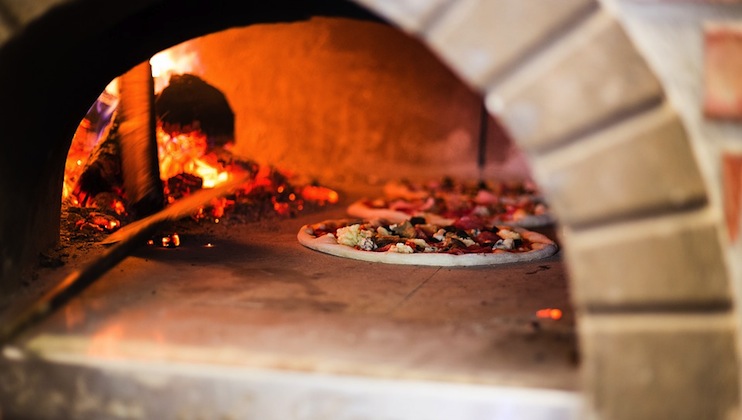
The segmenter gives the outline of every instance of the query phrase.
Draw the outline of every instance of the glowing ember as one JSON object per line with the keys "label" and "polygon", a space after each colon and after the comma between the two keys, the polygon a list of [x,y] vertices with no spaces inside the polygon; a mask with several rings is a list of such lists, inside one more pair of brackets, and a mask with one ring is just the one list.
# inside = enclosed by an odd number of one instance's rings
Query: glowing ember
{"label": "glowing ember", "polygon": [[[338,192],[318,185],[297,185],[289,172],[234,156],[229,152],[235,136],[215,133],[213,120],[193,121],[168,120],[164,115],[174,115],[166,113],[157,116],[156,137],[160,174],[167,203],[171,203],[200,189],[217,187],[236,176],[249,175],[251,180],[227,197],[215,200],[192,216],[197,221],[208,219],[216,223],[234,213],[241,220],[257,220],[268,215],[291,217],[315,205],[335,204],[339,201]],[[96,208],[87,219],[77,221],[79,230],[100,231],[113,231],[123,224],[117,218],[105,219],[102,214],[120,215],[123,222],[127,220],[126,196],[121,181],[118,128],[118,121],[113,118],[118,102],[118,87],[115,79],[98,99],[78,128],[66,162],[63,192],[63,199],[67,205]],[[171,76],[182,75],[172,79],[172,87],[179,86],[187,77],[199,79],[191,72],[200,73],[200,65],[197,54],[184,43],[153,56],[150,62],[159,100],[178,89],[163,90],[170,82]],[[153,239],[149,245],[172,247],[180,246],[180,240],[177,233]],[[169,105],[177,109],[179,96],[169,96]],[[227,104],[228,114],[233,113]]]}
{"label": "glowing ember", "polygon": [[547,319],[558,320],[562,318],[563,314],[562,310],[555,308],[545,308],[543,309],[539,309],[536,313],[537,317],[541,319]]}
{"label": "glowing ember", "polygon": [[337,192],[331,189],[325,187],[309,185],[302,188],[301,195],[303,199],[311,201],[326,202],[333,204],[338,202],[339,196]]}
{"label": "glowing ember", "polygon": [[170,248],[179,247],[180,245],[180,239],[178,233],[174,233],[169,235],[163,236],[161,241],[163,247],[172,247]]}
{"label": "glowing ember", "polygon": [[161,178],[166,180],[179,174],[184,173],[195,174],[196,161],[206,153],[207,145],[207,139],[204,133],[198,132],[194,132],[179,134],[172,136],[165,132],[159,125],[156,134],[158,149],[160,173]]}
{"label": "glowing ember", "polygon": [[90,230],[104,232],[102,231],[112,232],[118,229],[121,225],[117,219],[109,215],[98,212],[92,212],[87,215],[87,217],[76,222],[76,227],[80,230]]}

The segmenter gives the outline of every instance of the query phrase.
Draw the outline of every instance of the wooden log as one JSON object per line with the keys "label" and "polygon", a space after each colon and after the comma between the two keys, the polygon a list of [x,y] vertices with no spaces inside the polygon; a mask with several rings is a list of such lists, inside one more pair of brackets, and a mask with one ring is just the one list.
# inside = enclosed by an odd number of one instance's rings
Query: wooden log
{"label": "wooden log", "polygon": [[197,76],[191,74],[173,75],[168,85],[156,98],[156,113],[166,132],[187,132],[197,128],[206,134],[209,148],[221,147],[234,141],[234,135],[235,117],[225,95],[218,89]]}
{"label": "wooden log", "polygon": [[162,183],[160,177],[156,138],[156,120],[154,108],[154,84],[151,74],[151,66],[147,61],[130,70],[119,78],[120,97],[118,119],[118,126],[123,182],[129,212],[137,219],[150,215],[162,209],[165,201]]}

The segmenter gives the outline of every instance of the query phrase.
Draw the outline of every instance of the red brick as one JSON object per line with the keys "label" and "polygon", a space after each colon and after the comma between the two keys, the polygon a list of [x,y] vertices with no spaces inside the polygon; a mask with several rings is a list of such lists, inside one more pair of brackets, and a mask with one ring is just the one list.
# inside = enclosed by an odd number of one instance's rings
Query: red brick
{"label": "red brick", "polygon": [[742,72],[742,25],[724,24],[726,25],[717,24],[705,27],[705,34],[704,45],[705,49],[704,66],[705,75],[704,80],[704,100],[703,107],[704,113],[707,117],[717,119],[742,119]]}
{"label": "red brick", "polygon": [[724,153],[722,160],[723,180],[724,208],[729,235],[731,241],[735,242],[738,236],[740,217],[742,193],[742,154]]}

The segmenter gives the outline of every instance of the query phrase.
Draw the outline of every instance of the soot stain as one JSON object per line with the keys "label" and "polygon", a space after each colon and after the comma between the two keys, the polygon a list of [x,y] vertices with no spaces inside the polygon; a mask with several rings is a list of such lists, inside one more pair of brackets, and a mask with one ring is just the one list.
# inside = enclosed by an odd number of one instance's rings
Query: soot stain
{"label": "soot stain", "polygon": [[320,278],[319,276],[308,274],[298,270],[290,268],[278,267],[264,267],[255,269],[247,269],[243,268],[235,271],[235,275],[247,278],[249,283],[255,284],[280,283],[296,285],[301,286],[308,295],[313,296],[317,296],[326,294],[323,290],[313,283]]}
{"label": "soot stain", "polygon": [[348,306],[348,304],[334,301],[317,301],[309,299],[293,298],[288,298],[284,299],[251,299],[250,302],[260,304],[265,308],[288,310],[308,310],[327,313],[335,313],[344,311]]}

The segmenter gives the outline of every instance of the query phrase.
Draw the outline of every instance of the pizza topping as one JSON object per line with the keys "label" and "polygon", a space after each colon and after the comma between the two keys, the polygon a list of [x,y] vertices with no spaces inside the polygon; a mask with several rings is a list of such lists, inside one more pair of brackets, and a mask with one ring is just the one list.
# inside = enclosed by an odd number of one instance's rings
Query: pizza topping
{"label": "pizza topping", "polygon": [[477,192],[475,197],[474,197],[473,201],[478,204],[494,204],[499,203],[499,197],[491,192],[482,189]]}
{"label": "pizza topping", "polygon": [[521,239],[521,235],[519,233],[509,229],[500,229],[497,233],[498,236],[503,239]]}
{"label": "pizza topping", "polygon": [[353,247],[357,247],[364,250],[374,250],[377,246],[372,239],[374,232],[366,229],[362,229],[360,224],[354,224],[344,227],[338,228],[336,232],[336,236],[338,243]]}
{"label": "pizza topping", "polygon": [[400,224],[394,224],[389,226],[394,233],[402,237],[407,238],[413,238],[417,236],[417,232],[410,222],[411,221],[407,220]]}
{"label": "pizza topping", "polygon": [[394,235],[379,235],[373,238],[373,239],[379,248],[383,247],[387,245],[399,242],[402,238],[398,236]]}
{"label": "pizza topping", "polygon": [[[302,245],[326,253],[343,257],[375,262],[440,266],[487,265],[535,260],[553,255],[558,249],[555,243],[543,235],[519,227],[497,226],[488,226],[472,229],[464,229],[449,225],[419,224],[413,226],[409,221],[390,226],[386,219],[375,219],[362,221],[350,219],[336,219],[302,227],[297,236]],[[404,237],[395,233],[395,229],[408,235],[412,232],[406,225],[412,226],[416,237]]]}
{"label": "pizza topping", "polygon": [[416,226],[417,225],[422,225],[426,224],[426,218],[417,216],[415,217],[410,218],[409,223]]}
{"label": "pizza topping", "polygon": [[498,241],[502,239],[497,234],[493,232],[488,230],[484,230],[477,235],[475,237],[476,242],[482,245],[486,245],[493,246]]}
{"label": "pizza topping", "polygon": [[515,247],[515,242],[513,239],[509,238],[507,239],[501,239],[496,242],[494,246],[495,249],[510,250],[514,249]]}
{"label": "pizza topping", "polygon": [[[535,184],[528,180],[492,181],[466,182],[450,178],[419,184],[406,181],[388,183],[384,188],[386,199],[365,199],[353,204],[349,209],[350,214],[364,218],[387,217],[396,222],[407,218],[423,216],[429,223],[432,219],[441,224],[471,216],[484,220],[491,224],[512,224],[522,226],[540,226],[553,223],[553,219]],[[378,210],[381,214],[374,214],[374,210]]]}
{"label": "pizza topping", "polygon": [[379,235],[384,236],[391,236],[392,234],[392,232],[387,229],[387,228],[383,226],[380,226],[376,228],[376,231]]}
{"label": "pizza topping", "polygon": [[397,244],[393,244],[389,249],[389,252],[404,253],[409,254],[414,253],[414,249],[404,243],[395,243]]}
{"label": "pizza topping", "polygon": [[487,206],[481,205],[476,205],[472,210],[472,214],[482,217],[486,217],[491,215],[491,211],[489,210]]}
{"label": "pizza topping", "polygon": [[[502,226],[480,226],[481,222],[471,220],[453,225],[412,224],[410,219],[398,224],[386,225],[382,219],[361,222],[352,221],[333,223],[327,222],[311,225],[307,231],[315,237],[326,236],[334,239],[338,244],[365,251],[401,253],[439,253],[456,254],[518,252],[527,252],[539,245],[527,239],[519,232],[528,232],[518,228]],[[463,228],[462,225],[476,225],[481,227]]]}

